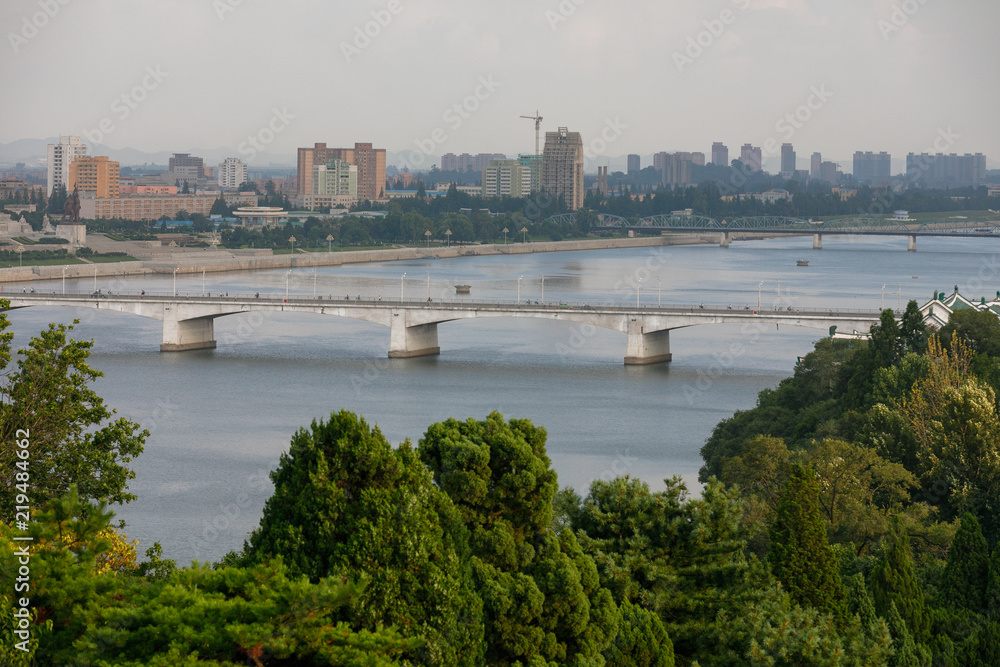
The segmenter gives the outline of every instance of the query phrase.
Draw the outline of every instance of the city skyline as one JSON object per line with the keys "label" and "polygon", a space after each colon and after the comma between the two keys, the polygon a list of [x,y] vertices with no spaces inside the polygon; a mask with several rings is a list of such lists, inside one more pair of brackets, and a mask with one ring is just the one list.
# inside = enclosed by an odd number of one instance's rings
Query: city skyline
{"label": "city skyline", "polygon": [[[0,66],[5,82],[21,94],[7,104],[0,142],[78,134],[89,145],[175,153],[224,146],[254,169],[257,154],[294,156],[296,148],[324,140],[334,146],[369,140],[395,154],[409,153],[411,169],[419,158],[466,152],[534,153],[534,127],[520,115],[540,113],[543,133],[564,126],[581,133],[589,157],[693,150],[707,152],[719,140],[732,152],[745,143],[762,146],[765,160],[776,157],[782,143],[795,143],[802,157],[818,151],[844,163],[856,150],[891,153],[898,160],[913,152],[1000,154],[1000,130],[991,115],[1000,93],[988,84],[981,63],[996,62],[1000,49],[989,31],[1000,15],[998,6],[958,7],[915,1],[909,12],[890,0],[854,0],[832,8],[813,0],[734,0],[694,6],[645,2],[628,11],[595,2],[514,3],[499,11],[440,0],[414,5],[397,0],[339,9],[313,1],[282,13],[235,0],[168,1],[149,8],[108,0],[96,6],[7,2],[0,13],[10,51]],[[320,62],[330,86],[317,86],[317,66]],[[155,36],[135,28],[148,23],[159,26]],[[939,152],[933,144],[943,134],[952,138]]]}

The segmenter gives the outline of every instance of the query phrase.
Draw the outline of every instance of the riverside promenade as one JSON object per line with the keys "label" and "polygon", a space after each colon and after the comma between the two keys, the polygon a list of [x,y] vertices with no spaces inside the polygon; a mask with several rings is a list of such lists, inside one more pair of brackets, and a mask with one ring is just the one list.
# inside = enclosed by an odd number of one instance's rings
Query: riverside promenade
{"label": "riverside promenade", "polygon": [[425,248],[405,247],[355,251],[317,252],[297,252],[293,254],[274,255],[262,250],[179,249],[151,260],[118,262],[16,267],[0,269],[0,283],[25,283],[44,280],[137,276],[161,274],[185,274],[306,268],[362,263],[421,259],[427,257],[448,258],[625,248],[716,243],[716,234],[672,234],[664,236],[608,239],[585,239],[565,241],[470,245]]}

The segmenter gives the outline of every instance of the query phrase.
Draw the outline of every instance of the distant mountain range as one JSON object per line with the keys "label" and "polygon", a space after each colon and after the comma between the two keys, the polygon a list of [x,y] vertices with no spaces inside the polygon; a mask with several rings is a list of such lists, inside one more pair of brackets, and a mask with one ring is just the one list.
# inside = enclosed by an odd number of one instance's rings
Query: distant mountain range
{"label": "distant mountain range", "polygon": [[[208,149],[198,148],[170,151],[147,152],[131,148],[117,149],[100,144],[94,144],[84,140],[89,155],[107,156],[111,159],[119,162],[122,166],[167,165],[170,157],[175,153],[187,153],[204,159],[207,165],[216,166],[228,157],[240,157],[239,151],[230,148],[222,147]],[[43,165],[46,158],[48,144],[59,142],[57,136],[43,139],[24,139],[0,145],[0,166],[10,167],[21,161],[29,166]],[[251,170],[272,167],[294,168],[296,164],[296,156],[283,153],[259,152],[249,164]]]}

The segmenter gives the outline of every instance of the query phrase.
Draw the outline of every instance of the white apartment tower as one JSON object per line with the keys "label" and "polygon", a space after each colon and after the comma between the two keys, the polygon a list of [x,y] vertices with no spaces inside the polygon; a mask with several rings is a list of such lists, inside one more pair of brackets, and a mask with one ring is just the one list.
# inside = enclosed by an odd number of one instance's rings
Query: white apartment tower
{"label": "white apartment tower", "polygon": [[218,167],[218,178],[217,180],[219,187],[235,189],[247,181],[247,165],[241,159],[231,157],[225,159]]}
{"label": "white apartment tower", "polygon": [[531,189],[531,167],[524,167],[516,160],[492,160],[482,172],[482,196],[488,198],[509,196],[517,198],[529,196]]}
{"label": "white apartment tower", "polygon": [[47,152],[47,191],[50,196],[55,188],[60,185],[67,186],[69,181],[69,165],[78,158],[86,157],[87,149],[79,136],[60,136],[59,144],[49,144]]}

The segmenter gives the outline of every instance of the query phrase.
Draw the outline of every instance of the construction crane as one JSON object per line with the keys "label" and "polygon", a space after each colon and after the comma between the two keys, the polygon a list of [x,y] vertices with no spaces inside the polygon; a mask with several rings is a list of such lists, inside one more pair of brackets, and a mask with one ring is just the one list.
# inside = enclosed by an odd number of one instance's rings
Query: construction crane
{"label": "construction crane", "polygon": [[533,192],[538,192],[539,188],[538,178],[540,179],[539,141],[540,131],[540,126],[543,119],[536,110],[535,116],[530,116],[522,115],[520,118],[535,120],[535,126],[536,137],[535,146],[535,162],[532,168],[532,182]]}

